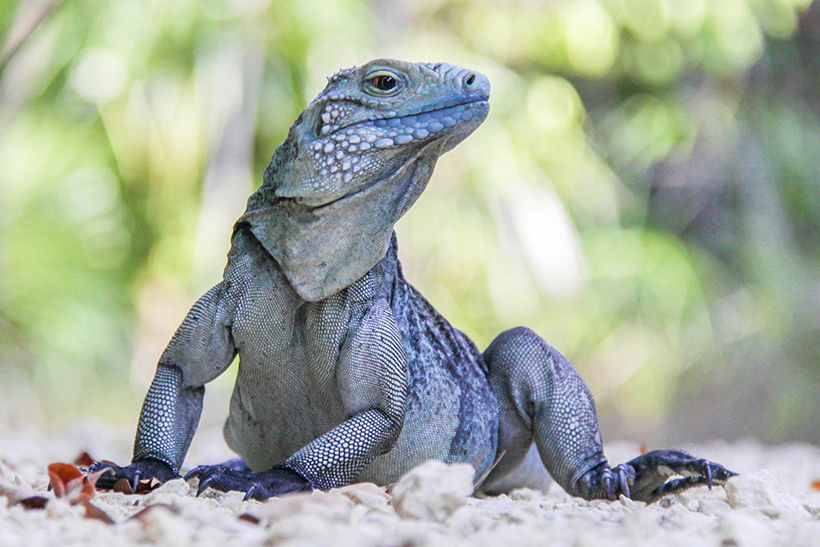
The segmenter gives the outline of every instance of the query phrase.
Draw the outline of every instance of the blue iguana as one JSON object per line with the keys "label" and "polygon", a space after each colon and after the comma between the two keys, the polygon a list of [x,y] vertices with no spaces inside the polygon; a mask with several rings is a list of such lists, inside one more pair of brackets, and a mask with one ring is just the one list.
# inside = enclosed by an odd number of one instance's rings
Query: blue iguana
{"label": "blue iguana", "polygon": [[162,355],[139,417],[132,464],[113,468],[102,483],[151,477],[164,481],[177,477],[200,418],[205,385],[225,371],[239,354],[238,374],[224,433],[228,445],[242,457],[224,464],[197,467],[188,476],[200,478],[199,489],[239,490],[258,500],[300,490],[335,488],[358,480],[387,485],[427,459],[472,463],[479,480],[496,481],[516,469],[534,443],[545,469],[568,493],[588,499],[627,496],[648,502],[692,486],[723,484],[734,472],[679,450],[652,451],[611,469],[604,454],[593,399],[583,380],[567,360],[532,331],[522,327],[502,332],[482,354],[466,335],[449,324],[403,277],[393,226],[424,191],[438,158],[470,135],[488,116],[490,85],[484,74],[449,64],[414,64],[392,60],[379,60],[332,75],[326,87],[298,117],[265,172],[263,185],[249,198],[246,211],[235,224],[223,279],[194,304]]}

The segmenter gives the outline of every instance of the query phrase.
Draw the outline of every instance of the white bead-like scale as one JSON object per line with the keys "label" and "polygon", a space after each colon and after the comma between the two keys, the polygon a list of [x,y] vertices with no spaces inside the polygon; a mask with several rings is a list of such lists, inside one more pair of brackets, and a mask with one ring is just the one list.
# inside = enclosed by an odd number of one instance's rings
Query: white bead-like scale
{"label": "white bead-like scale", "polygon": [[359,100],[341,97],[327,103],[321,116],[322,124],[319,130],[321,137],[312,143],[311,148],[314,164],[314,172],[319,175],[310,181],[313,191],[326,191],[331,189],[327,176],[333,176],[335,183],[350,183],[356,174],[362,171],[362,153],[375,149],[384,149],[407,145],[415,141],[422,142],[461,122],[470,120],[473,116],[472,104],[460,104],[401,115],[394,110],[381,113],[384,117],[345,125],[346,117],[360,107]]}

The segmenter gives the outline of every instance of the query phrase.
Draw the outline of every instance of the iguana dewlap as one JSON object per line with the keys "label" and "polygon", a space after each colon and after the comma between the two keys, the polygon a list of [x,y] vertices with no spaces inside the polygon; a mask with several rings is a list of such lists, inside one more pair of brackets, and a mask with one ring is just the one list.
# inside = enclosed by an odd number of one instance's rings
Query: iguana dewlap
{"label": "iguana dewlap", "polygon": [[223,279],[196,302],[163,353],[140,415],[132,465],[113,468],[111,479],[155,476],[162,480],[177,476],[199,421],[205,384],[220,375],[239,354],[239,369],[225,429],[226,441],[242,460],[194,469],[201,489],[241,490],[258,499],[310,488],[328,489],[363,480],[387,485],[427,459],[472,463],[478,480],[496,481],[518,467],[534,441],[546,470],[569,493],[586,498],[613,498],[622,493],[645,502],[699,484],[724,483],[733,473],[720,466],[677,450],[653,451],[611,470],[604,455],[591,392],[569,362],[533,332],[521,327],[501,333],[482,355],[468,337],[448,323],[402,276],[393,226],[423,192],[438,158],[472,133],[488,115],[490,83],[481,73],[449,64],[414,64],[391,60],[379,60],[337,73],[296,121],[265,172],[263,185],[250,197],[245,214],[236,222]]}

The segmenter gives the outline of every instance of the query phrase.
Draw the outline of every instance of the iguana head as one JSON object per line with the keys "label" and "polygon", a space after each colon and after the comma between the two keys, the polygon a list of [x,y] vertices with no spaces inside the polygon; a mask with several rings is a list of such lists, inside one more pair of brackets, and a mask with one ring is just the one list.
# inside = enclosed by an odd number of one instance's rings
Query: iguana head
{"label": "iguana head", "polygon": [[415,64],[392,60],[375,60],[363,66],[341,71],[330,78],[326,87],[302,113],[291,128],[287,139],[277,150],[265,174],[265,183],[250,199],[243,219],[279,264],[296,290],[306,300],[320,300],[355,282],[384,256],[394,224],[424,190],[439,156],[454,147],[479,126],[488,113],[489,81],[480,73],[450,64]]}

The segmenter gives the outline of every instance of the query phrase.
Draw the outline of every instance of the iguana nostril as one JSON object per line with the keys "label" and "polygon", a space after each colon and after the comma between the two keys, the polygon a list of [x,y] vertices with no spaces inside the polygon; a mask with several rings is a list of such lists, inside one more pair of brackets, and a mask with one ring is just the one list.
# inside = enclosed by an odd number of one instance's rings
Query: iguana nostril
{"label": "iguana nostril", "polygon": [[466,88],[472,86],[476,79],[476,77],[474,73],[470,73],[463,79]]}

